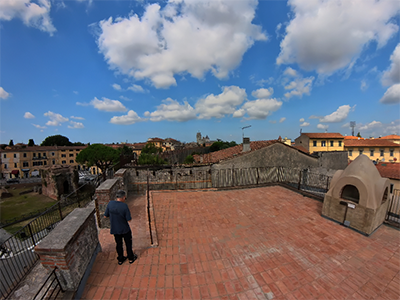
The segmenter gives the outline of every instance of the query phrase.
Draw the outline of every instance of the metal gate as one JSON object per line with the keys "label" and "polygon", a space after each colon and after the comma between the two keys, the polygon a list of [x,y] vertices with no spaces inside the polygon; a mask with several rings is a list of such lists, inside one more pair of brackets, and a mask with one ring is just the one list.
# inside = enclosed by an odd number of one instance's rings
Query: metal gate
{"label": "metal gate", "polygon": [[386,221],[396,223],[399,227],[400,225],[400,189],[394,189],[392,196],[390,200],[386,217]]}

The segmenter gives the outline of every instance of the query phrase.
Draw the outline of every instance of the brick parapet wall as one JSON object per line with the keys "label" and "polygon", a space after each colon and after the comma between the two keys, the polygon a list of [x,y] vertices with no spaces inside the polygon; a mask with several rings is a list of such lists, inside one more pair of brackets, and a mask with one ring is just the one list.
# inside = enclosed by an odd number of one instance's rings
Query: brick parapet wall
{"label": "brick parapet wall", "polygon": [[75,291],[78,287],[91,259],[99,245],[98,234],[94,214],[94,203],[85,208],[77,208],[71,213],[46,237],[35,248],[35,252],[39,255],[42,266],[49,271],[57,267],[57,275],[59,275],[61,284],[65,290]]}
{"label": "brick parapet wall", "polygon": [[123,185],[123,177],[118,176],[112,179],[108,179],[101,184],[96,190],[95,194],[96,214],[98,226],[101,228],[110,228],[110,222],[109,218],[104,218],[104,213],[109,201],[116,199],[116,194],[119,189],[125,189],[126,185]]}

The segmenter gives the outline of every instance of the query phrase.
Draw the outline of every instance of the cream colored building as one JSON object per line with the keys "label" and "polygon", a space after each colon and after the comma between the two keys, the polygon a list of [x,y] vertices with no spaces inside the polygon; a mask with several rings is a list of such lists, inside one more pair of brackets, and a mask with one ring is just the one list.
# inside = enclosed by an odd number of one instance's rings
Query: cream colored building
{"label": "cream colored building", "polygon": [[1,177],[6,179],[13,178],[28,178],[34,176],[39,176],[39,170],[53,165],[69,165],[76,166],[79,171],[82,167],[75,160],[80,151],[87,147],[85,146],[36,146],[26,147],[22,146],[18,147],[14,146],[0,151],[1,158],[0,167]]}
{"label": "cream colored building", "polygon": [[400,162],[400,144],[395,143],[388,140],[382,139],[353,139],[349,140],[345,140],[344,144],[344,150],[348,151],[348,156],[350,160],[354,160],[356,158],[361,154],[367,155],[371,160],[379,162]]}
{"label": "cream colored building", "polygon": [[304,147],[309,153],[324,151],[344,151],[344,136],[339,133],[302,133],[299,137],[295,139],[295,145]]}

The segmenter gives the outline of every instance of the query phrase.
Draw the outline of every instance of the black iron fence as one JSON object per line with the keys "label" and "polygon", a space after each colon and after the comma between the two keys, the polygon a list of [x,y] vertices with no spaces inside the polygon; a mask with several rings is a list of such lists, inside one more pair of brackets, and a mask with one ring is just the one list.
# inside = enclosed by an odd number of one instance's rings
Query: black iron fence
{"label": "black iron fence", "polygon": [[394,189],[388,208],[388,212],[386,217],[386,221],[392,223],[397,224],[397,227],[400,227],[400,189]]}
{"label": "black iron fence", "polygon": [[57,299],[57,298],[61,291],[63,293],[64,291],[61,285],[56,273],[57,267],[52,271],[47,278],[45,282],[36,294],[33,300],[40,299],[40,300],[47,299],[45,300]]}

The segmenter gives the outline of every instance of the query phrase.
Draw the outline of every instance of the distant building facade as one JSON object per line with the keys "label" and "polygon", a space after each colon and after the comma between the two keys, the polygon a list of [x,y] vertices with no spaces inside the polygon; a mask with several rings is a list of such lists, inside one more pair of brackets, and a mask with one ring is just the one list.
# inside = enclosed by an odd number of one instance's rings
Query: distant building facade
{"label": "distant building facade", "polygon": [[196,138],[197,144],[201,145],[204,144],[210,143],[210,139],[207,134],[205,137],[202,136],[200,132],[199,131],[196,135]]}
{"label": "distant building facade", "polygon": [[76,167],[80,170],[84,168],[76,162],[76,156],[87,146],[27,146],[25,147],[6,147],[8,148],[0,151],[0,157],[1,155],[0,166],[1,178],[26,178],[39,176],[39,171],[44,168],[55,165],[61,165],[66,166],[68,165]]}
{"label": "distant building facade", "polygon": [[305,149],[310,153],[316,152],[333,151],[344,151],[344,136],[339,133],[302,133],[299,137],[295,139],[295,146],[301,146]]}

